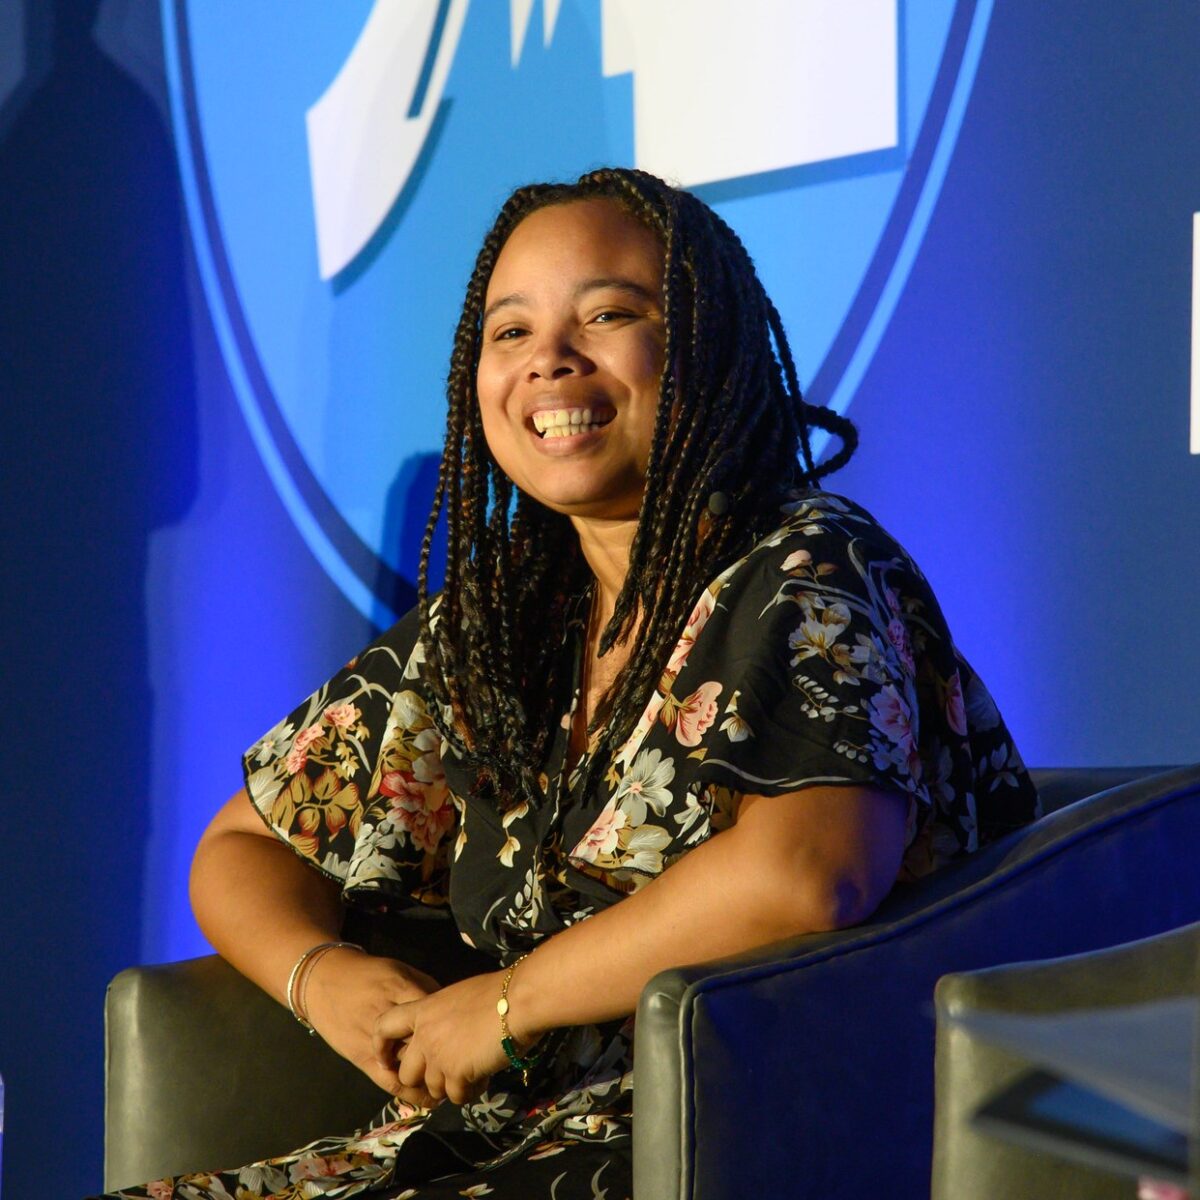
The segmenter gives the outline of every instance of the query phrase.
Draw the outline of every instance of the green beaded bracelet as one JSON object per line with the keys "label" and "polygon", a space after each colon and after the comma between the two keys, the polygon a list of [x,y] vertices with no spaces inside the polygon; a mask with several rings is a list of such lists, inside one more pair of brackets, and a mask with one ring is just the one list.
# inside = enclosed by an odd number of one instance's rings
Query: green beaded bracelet
{"label": "green beaded bracelet", "polygon": [[501,1046],[511,1066],[522,1072],[522,1083],[528,1087],[530,1069],[542,1058],[541,1051],[522,1058],[517,1052],[515,1041],[509,1028],[507,1018],[510,1008],[507,993],[515,969],[529,955],[523,955],[508,967],[502,983],[501,995],[496,1006],[501,1025]]}

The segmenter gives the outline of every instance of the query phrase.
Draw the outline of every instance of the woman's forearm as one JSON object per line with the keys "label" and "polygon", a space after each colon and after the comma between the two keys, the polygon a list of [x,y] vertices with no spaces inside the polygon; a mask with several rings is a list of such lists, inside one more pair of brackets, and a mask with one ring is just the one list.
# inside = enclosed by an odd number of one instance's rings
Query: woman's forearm
{"label": "woman's forearm", "polygon": [[287,980],[299,956],[317,943],[337,939],[342,915],[338,887],[266,830],[243,791],[226,804],[200,841],[193,862],[189,886],[193,910],[203,933],[222,956],[280,1002],[286,1003]]}
{"label": "woman's forearm", "polygon": [[865,919],[892,886],[902,858],[906,807],[901,797],[862,789],[813,789],[813,794],[759,799],[754,817],[710,838],[636,893],[541,944],[514,973],[509,990],[512,1029],[519,1037],[530,1038],[557,1026],[595,1022],[630,1014],[648,980],[667,967],[714,959],[791,936],[844,926]]}

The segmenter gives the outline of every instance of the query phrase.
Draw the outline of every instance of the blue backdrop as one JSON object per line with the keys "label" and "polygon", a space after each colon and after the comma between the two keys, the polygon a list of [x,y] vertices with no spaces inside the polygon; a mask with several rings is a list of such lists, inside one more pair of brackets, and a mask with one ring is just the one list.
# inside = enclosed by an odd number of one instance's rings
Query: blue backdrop
{"label": "blue backdrop", "polygon": [[[411,63],[380,33],[386,79],[406,68],[415,157],[381,214],[366,221],[358,250],[321,252],[312,111],[348,66],[373,10],[367,0],[280,5],[65,1],[4,8],[0,21],[0,481],[7,850],[0,911],[8,969],[0,1003],[0,1065],[9,1089],[5,1194],[79,1196],[100,1182],[103,984],[122,966],[205,951],[185,903],[189,853],[216,806],[239,785],[239,751],[352,654],[407,597],[438,439],[441,377],[460,292],[490,212],[513,183],[644,155],[656,64],[632,30],[613,32],[637,5],[430,2]],[[1198,758],[1200,732],[1190,710],[1200,651],[1193,627],[1200,563],[1189,548],[1200,507],[1200,461],[1188,453],[1193,212],[1199,210],[1200,10],[1184,0],[1146,6],[1060,4],[869,0],[872,21],[889,21],[890,84],[880,92],[880,134],[813,161],[771,159],[793,110],[762,110],[746,128],[758,169],[721,176],[720,146],[697,187],[743,234],[790,328],[812,397],[845,409],[861,426],[862,449],[833,484],[874,511],[925,566],[960,642],[995,694],[1031,764],[1173,763]],[[753,61],[736,60],[712,78],[729,90]]]}

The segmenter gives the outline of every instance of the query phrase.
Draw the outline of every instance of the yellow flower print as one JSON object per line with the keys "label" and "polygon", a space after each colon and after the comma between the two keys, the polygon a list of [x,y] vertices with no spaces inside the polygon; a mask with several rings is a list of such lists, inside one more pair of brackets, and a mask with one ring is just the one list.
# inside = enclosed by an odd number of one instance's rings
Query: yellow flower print
{"label": "yellow flower print", "polygon": [[513,836],[509,834],[496,856],[499,861],[506,867],[512,868],[513,864],[513,854],[520,849],[521,843]]}

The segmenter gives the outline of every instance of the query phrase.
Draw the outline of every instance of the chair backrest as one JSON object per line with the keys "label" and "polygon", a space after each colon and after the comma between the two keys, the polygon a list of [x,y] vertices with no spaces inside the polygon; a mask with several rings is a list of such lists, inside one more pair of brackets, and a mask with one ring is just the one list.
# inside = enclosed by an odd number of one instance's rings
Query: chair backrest
{"label": "chair backrest", "polygon": [[975,1012],[1046,1013],[1136,1004],[1177,995],[1196,996],[1200,955],[1200,922],[1117,947],[1042,962],[1014,964],[943,976],[936,988],[937,1030],[933,1172],[933,1200],[982,1200],[1003,1195],[1027,1197],[1052,1196],[1060,1200],[1127,1200],[1134,1193],[1131,1180],[991,1138],[975,1129],[970,1121],[977,1108],[1028,1069],[1028,1064],[973,1034],[955,1020]]}
{"label": "chair backrest", "polygon": [[1066,806],[914,884],[898,887],[870,921],[858,927],[761,948],[725,961],[664,971],[647,985],[639,1007],[634,1135],[634,1178],[637,1194],[713,1198],[757,1194],[927,1196],[932,1146],[934,1033],[930,1000],[939,976],[1008,962],[1056,957],[1149,936],[1200,918],[1200,876],[1190,866],[1200,838],[1200,766],[1164,771],[1038,771],[1035,778]]}

